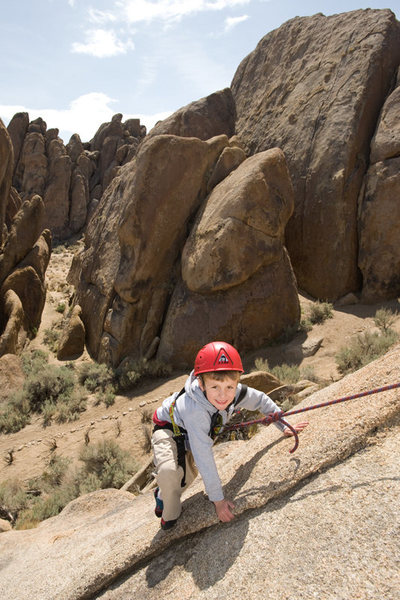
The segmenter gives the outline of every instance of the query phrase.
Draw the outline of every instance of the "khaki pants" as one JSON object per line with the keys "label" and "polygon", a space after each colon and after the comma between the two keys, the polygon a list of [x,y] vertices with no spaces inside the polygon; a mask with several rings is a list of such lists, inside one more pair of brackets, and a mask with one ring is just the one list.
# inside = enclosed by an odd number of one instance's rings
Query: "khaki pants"
{"label": "khaki pants", "polygon": [[173,439],[173,432],[167,429],[159,429],[152,434],[152,446],[154,454],[154,461],[156,472],[156,479],[161,492],[164,507],[162,516],[165,521],[174,520],[178,518],[181,512],[181,495],[193,481],[196,477],[198,472],[193,459],[191,451],[186,451],[186,485],[181,488],[181,483],[183,475],[183,469],[178,464],[178,459],[177,446]]}

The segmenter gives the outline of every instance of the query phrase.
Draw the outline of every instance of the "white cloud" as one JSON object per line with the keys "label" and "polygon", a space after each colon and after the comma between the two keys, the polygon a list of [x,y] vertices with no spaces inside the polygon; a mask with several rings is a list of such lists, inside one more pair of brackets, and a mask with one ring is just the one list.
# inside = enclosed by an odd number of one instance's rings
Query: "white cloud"
{"label": "white cloud", "polygon": [[43,118],[46,123],[48,128],[58,128],[60,132],[60,137],[67,143],[72,133],[78,133],[83,141],[87,141],[92,138],[94,134],[102,123],[110,121],[113,115],[118,111],[113,111],[109,104],[116,102],[104,93],[92,92],[81,96],[71,102],[69,108],[65,109],[34,109],[18,105],[0,105],[0,114],[7,122],[18,112],[27,112],[31,121],[39,117]]}
{"label": "white cloud", "polygon": [[[118,102],[101,92],[92,92],[81,96],[72,101],[68,109],[33,109],[20,105],[0,105],[0,116],[7,125],[14,115],[19,112],[28,112],[30,121],[39,117],[43,118],[49,128],[58,128],[60,137],[67,144],[72,134],[78,133],[83,142],[90,141],[102,123],[109,122],[117,110],[113,110],[110,105]],[[139,118],[141,123],[146,126],[148,133],[158,120],[166,119],[173,111],[165,111],[152,114],[123,114],[123,120],[131,118]]]}
{"label": "white cloud", "polygon": [[89,10],[89,17],[90,21],[94,23],[98,23],[115,22],[117,19],[116,15],[108,11],[102,11],[97,9],[91,8]]}
{"label": "white cloud", "polygon": [[86,32],[86,43],[73,42],[71,49],[72,53],[79,53],[91,55],[98,58],[110,57],[125,53],[130,49],[134,49],[134,43],[129,39],[125,42],[120,41],[113,30],[97,29],[91,29]]}
{"label": "white cloud", "polygon": [[242,15],[244,16],[234,17],[229,17],[225,19],[225,26],[224,31],[227,32],[231,30],[239,24],[247,20],[250,17],[247,15]]}
{"label": "white cloud", "polygon": [[213,10],[221,10],[227,8],[231,8],[242,5],[249,4],[251,0],[157,0],[154,2],[150,0],[119,0],[116,4],[125,14],[127,19],[130,23],[145,21],[149,22],[157,19],[167,21],[180,20],[182,17],[201,12]]}

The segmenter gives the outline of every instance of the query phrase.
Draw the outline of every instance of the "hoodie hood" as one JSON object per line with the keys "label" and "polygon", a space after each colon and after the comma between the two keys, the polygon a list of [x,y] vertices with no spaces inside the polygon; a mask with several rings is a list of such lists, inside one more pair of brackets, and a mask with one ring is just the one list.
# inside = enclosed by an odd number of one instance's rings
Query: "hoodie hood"
{"label": "hoodie hood", "polygon": [[208,400],[203,392],[200,387],[198,378],[194,375],[194,371],[192,370],[185,383],[185,392],[195,401],[200,404],[205,408],[212,414],[217,410]]}

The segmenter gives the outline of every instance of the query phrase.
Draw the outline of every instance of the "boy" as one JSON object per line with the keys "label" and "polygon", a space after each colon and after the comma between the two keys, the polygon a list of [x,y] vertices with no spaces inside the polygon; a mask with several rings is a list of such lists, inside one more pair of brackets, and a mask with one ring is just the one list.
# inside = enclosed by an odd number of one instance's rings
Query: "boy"
{"label": "boy", "polygon": [[[239,384],[239,377],[243,370],[242,362],[239,354],[235,348],[226,342],[211,342],[203,347],[198,353],[195,360],[194,369],[188,378],[182,391],[167,398],[153,415],[154,428],[152,442],[158,487],[154,493],[156,504],[155,513],[157,517],[161,517],[161,528],[167,530],[174,526],[181,512],[181,494],[195,478],[198,470],[202,477],[208,497],[214,504],[218,518],[225,523],[235,518],[232,512],[234,504],[224,497],[212,450],[214,430],[216,426],[227,423],[235,407],[246,408],[250,410],[259,410],[266,415],[281,410],[264,392]],[[277,422],[275,424],[287,437],[294,434],[281,423]],[[299,423],[293,427],[300,432],[308,423]]]}

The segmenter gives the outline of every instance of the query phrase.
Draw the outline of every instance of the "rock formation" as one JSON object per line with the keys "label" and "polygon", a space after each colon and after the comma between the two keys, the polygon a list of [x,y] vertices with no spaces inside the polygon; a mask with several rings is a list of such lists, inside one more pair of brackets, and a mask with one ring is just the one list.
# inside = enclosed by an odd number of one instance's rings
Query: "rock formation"
{"label": "rock formation", "polygon": [[147,135],[151,136],[165,134],[170,134],[185,137],[196,137],[202,140],[206,140],[212,137],[224,134],[231,138],[235,132],[235,105],[230,88],[225,89],[214,93],[197,101],[191,103],[175,112],[174,114],[156,124]]}
{"label": "rock formation", "polygon": [[86,326],[88,350],[99,360],[116,365],[126,356],[143,357],[156,350],[156,341],[162,328],[159,357],[188,367],[202,342],[219,335],[237,344],[241,349],[252,348],[279,334],[288,326],[298,322],[299,312],[296,283],[283,245],[284,226],[292,211],[293,193],[283,154],[278,150],[268,152],[244,162],[213,189],[203,207],[209,183],[222,152],[230,146],[227,136],[221,135],[207,141],[168,135],[151,136],[142,144],[136,159],[121,169],[121,173],[108,188],[87,229],[86,247],[71,269],[70,280],[77,288],[76,301],[82,308],[82,319]]}
{"label": "rock formation", "polygon": [[85,342],[85,328],[81,318],[81,308],[79,305],[75,305],[68,320],[66,327],[64,329],[58,344],[57,357],[60,360],[71,360],[80,356],[84,350]]}
{"label": "rock formation", "polygon": [[51,236],[48,230],[43,231],[44,213],[44,205],[41,197],[36,194],[29,199],[22,202],[16,190],[11,186],[14,160],[12,144],[4,124],[0,120],[0,206],[2,241],[0,252],[0,356],[9,353],[17,353],[21,351],[28,337],[32,336],[39,326],[44,305],[46,292],[44,279],[51,252]]}
{"label": "rock formation", "polygon": [[369,160],[370,144],[382,106],[393,85],[393,79],[400,61],[400,26],[391,11],[366,9],[327,17],[320,15],[292,19],[264,37],[253,52],[243,60],[236,72],[231,86],[237,110],[236,131],[250,154],[274,147],[280,147],[286,156],[295,191],[295,209],[286,231],[286,243],[299,286],[317,298],[331,300],[360,289],[361,283],[358,272],[358,199]]}
{"label": "rock formation", "polygon": [[97,204],[104,190],[118,171],[119,166],[131,160],[146,132],[138,119],[130,119],[123,123],[121,114],[115,115],[110,123],[103,123],[91,141],[83,144],[77,134],[73,135],[66,147],[58,135],[58,129],[48,129],[46,124],[40,117],[30,123],[28,113],[17,113],[9,123],[8,129],[13,145],[15,154],[13,184],[23,199],[31,199],[35,193],[43,198],[45,206],[45,225],[57,240],[65,239],[83,230],[90,215]]}
{"label": "rock formation", "polygon": [[287,328],[298,323],[300,317],[296,283],[284,246],[284,229],[293,209],[293,191],[283,152],[277,149],[257,154],[246,160],[212,191],[196,220],[182,252],[182,278],[175,287],[164,322],[158,355],[163,360],[185,366],[190,365],[199,347],[211,339],[228,339],[237,347],[243,350],[259,347],[278,336]]}
{"label": "rock formation", "polygon": [[400,212],[399,198],[400,188],[400,88],[398,79],[398,85],[388,98],[383,107],[376,132],[371,144],[370,166],[365,179],[365,190],[360,212],[360,239],[359,264],[363,277],[362,300],[369,302],[376,302],[400,296],[400,236],[399,232]]}

